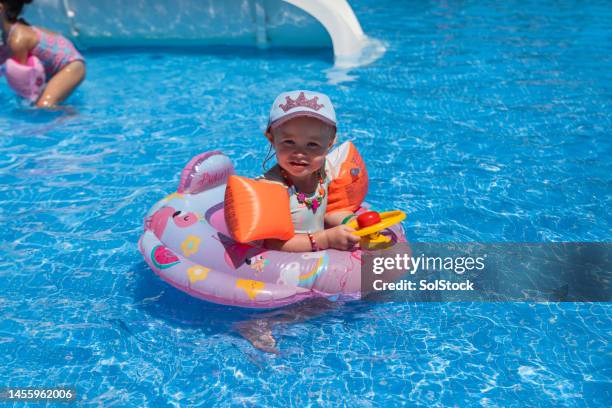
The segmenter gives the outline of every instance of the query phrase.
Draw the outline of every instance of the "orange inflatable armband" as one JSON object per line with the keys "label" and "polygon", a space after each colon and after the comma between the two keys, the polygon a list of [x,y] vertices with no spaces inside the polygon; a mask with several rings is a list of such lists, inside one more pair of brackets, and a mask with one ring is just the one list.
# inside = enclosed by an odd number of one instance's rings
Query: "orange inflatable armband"
{"label": "orange inflatable armband", "polygon": [[225,220],[232,238],[241,243],[249,242],[264,239],[271,239],[288,240],[294,236],[294,227],[292,222],[289,197],[286,187],[279,184],[266,181],[253,180],[248,178],[232,175],[228,180],[225,195],[225,202],[224,206]]}
{"label": "orange inflatable armband", "polygon": [[331,176],[332,180],[328,189],[328,200],[326,213],[338,211],[356,211],[361,205],[367,194],[368,188],[368,176],[365,164],[352,142],[349,141],[344,143],[327,156],[330,162]]}

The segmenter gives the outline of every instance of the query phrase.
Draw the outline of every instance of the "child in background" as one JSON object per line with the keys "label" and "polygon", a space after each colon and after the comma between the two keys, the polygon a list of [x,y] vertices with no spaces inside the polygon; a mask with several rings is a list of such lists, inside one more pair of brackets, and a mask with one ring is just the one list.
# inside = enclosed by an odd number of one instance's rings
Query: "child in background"
{"label": "child in background", "polygon": [[284,184],[289,189],[291,213],[296,235],[287,241],[265,240],[265,246],[270,249],[294,252],[316,251],[331,248],[343,250],[350,250],[361,239],[352,233],[354,229],[344,224],[354,213],[346,211],[338,211],[326,215],[328,185],[330,181],[326,173],[326,156],[334,143],[336,135],[336,118],[334,109],[328,97],[321,93],[297,90],[280,94],[275,100],[271,110],[266,135],[276,153],[277,164],[263,175],[264,179]]}
{"label": "child in background", "polygon": [[36,56],[43,64],[47,79],[47,85],[42,94],[36,103],[37,107],[52,107],[67,98],[85,77],[85,68],[84,59],[71,42],[59,34],[50,32],[41,28],[31,26],[24,20],[19,17],[22,12],[24,4],[29,4],[33,0],[0,0],[0,21],[2,32],[2,42],[0,42],[0,65],[11,57],[21,64],[25,64],[29,55]]}

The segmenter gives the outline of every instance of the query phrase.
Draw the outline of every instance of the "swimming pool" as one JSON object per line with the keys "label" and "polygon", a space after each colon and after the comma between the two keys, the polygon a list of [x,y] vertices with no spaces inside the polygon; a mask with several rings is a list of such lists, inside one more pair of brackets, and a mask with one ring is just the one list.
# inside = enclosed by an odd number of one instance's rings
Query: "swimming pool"
{"label": "swimming pool", "polygon": [[271,101],[282,89],[313,88],[328,93],[336,105],[341,137],[354,139],[369,167],[371,188],[368,200],[381,209],[404,208],[409,215],[405,225],[411,241],[476,241],[485,242],[610,241],[612,47],[611,10],[607,2],[510,2],[485,6],[476,2],[432,3],[361,0],[351,2],[367,34],[386,42],[387,54],[371,65],[345,73],[343,83],[330,83],[331,51],[225,49],[211,48],[205,51],[88,52],[88,79],[69,101],[70,110],[61,112],[34,111],[17,103],[3,82],[0,86],[0,218],[2,222],[0,368],[5,385],[29,386],[75,385],[83,402],[108,405],[323,405],[376,406],[381,404],[519,406],[529,405],[610,406],[610,304],[449,304],[355,303],[340,305],[318,317],[275,328],[281,355],[263,354],[235,333],[236,323],[259,318],[257,312],[226,308],[195,300],[160,281],[146,266],[136,248],[144,213],[157,199],[176,188],[179,171],[195,153],[219,147],[234,160],[239,174],[258,175],[266,147],[261,133]]}

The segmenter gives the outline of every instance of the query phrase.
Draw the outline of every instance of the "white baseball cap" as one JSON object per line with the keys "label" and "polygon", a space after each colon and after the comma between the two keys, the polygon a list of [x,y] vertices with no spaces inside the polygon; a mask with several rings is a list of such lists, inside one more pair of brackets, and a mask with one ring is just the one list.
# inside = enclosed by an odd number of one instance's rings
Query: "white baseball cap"
{"label": "white baseball cap", "polygon": [[327,95],[317,92],[305,90],[294,90],[296,91],[284,92],[277,96],[272,106],[269,117],[268,125],[268,129],[276,127],[295,117],[304,116],[316,118],[331,126],[336,127],[336,115],[331,101]]}

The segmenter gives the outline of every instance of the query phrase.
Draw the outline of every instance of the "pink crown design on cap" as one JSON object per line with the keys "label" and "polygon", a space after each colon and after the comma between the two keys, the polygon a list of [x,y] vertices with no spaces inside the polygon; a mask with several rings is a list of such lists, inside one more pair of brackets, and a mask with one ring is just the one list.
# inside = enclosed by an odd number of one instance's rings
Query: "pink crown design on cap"
{"label": "pink crown design on cap", "polygon": [[290,96],[286,96],[286,104],[279,104],[279,106],[285,113],[294,108],[299,107],[306,107],[317,111],[325,106],[322,104],[318,104],[318,95],[309,100],[305,97],[304,92],[300,92],[299,96],[293,101]]}

